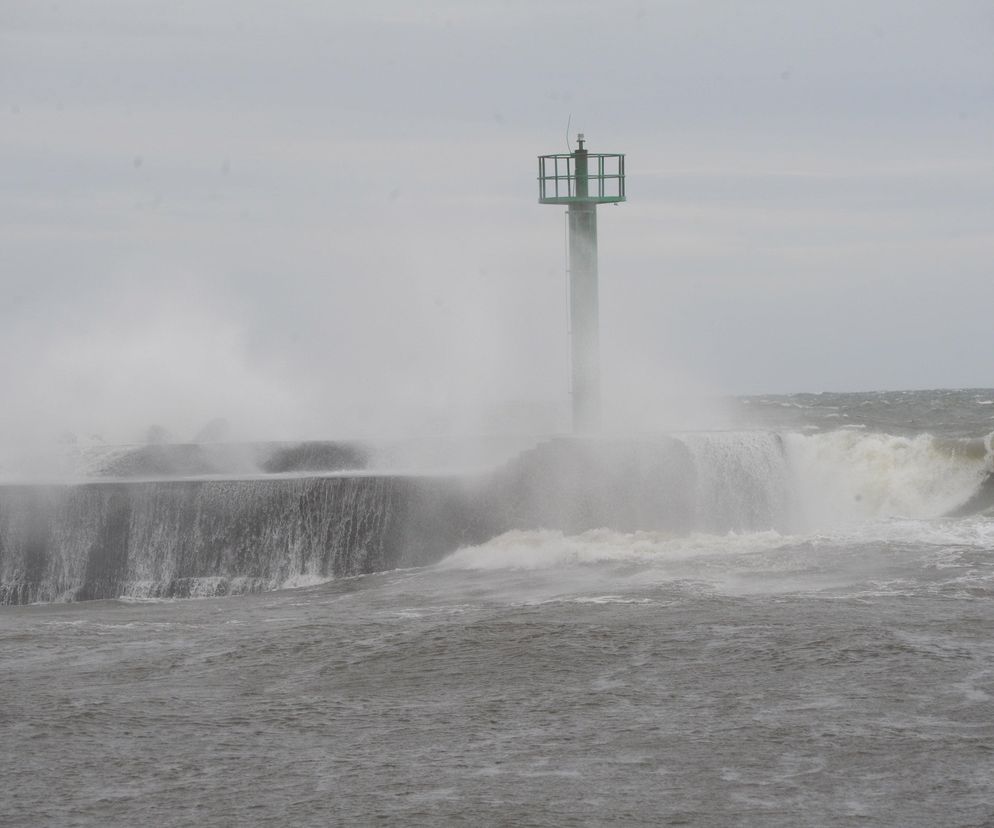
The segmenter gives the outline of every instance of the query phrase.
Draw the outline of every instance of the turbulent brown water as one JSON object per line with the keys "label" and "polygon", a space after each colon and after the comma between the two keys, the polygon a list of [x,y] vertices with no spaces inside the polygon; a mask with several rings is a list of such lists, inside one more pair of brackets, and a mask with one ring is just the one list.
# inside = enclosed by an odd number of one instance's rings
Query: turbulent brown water
{"label": "turbulent brown water", "polygon": [[[677,531],[519,529],[459,550],[432,565],[327,581],[302,588],[198,600],[112,600],[0,608],[1,820],[5,825],[435,824],[789,826],[980,826],[994,824],[994,524],[985,499],[994,391],[740,400],[768,430],[682,436],[695,465],[693,526]],[[740,524],[733,533],[716,522],[717,513]]]}

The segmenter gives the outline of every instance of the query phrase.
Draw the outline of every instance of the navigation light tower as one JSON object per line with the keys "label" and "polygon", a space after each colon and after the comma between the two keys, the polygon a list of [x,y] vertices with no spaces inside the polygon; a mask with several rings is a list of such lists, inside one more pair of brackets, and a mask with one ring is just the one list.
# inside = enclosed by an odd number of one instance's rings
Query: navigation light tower
{"label": "navigation light tower", "polygon": [[586,147],[583,133],[577,136],[577,149],[570,153],[539,156],[539,203],[567,205],[569,234],[568,254],[572,416],[574,432],[593,432],[599,430],[601,413],[599,347],[599,316],[596,206],[603,203],[619,203],[625,201],[625,156],[621,154],[590,153]]}

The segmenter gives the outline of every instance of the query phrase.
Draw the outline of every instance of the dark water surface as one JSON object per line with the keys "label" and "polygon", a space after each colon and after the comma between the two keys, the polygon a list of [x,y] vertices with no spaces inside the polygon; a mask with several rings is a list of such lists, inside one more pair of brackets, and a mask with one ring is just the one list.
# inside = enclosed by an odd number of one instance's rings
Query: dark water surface
{"label": "dark water surface", "polygon": [[[771,577],[777,562],[805,551],[777,545],[761,552],[729,551],[693,560],[698,573],[751,577],[752,586],[716,590],[715,583],[673,577],[654,564],[607,560],[531,570],[433,569],[368,576],[298,590],[223,599],[153,603],[100,602],[7,609],[2,626],[4,824],[9,825],[370,824],[977,825],[994,815],[994,605],[983,587],[991,561],[967,555],[940,572],[909,549],[879,547],[874,571],[848,565],[849,583],[827,588],[814,565]],[[895,568],[909,578],[881,589],[880,576]],[[798,591],[798,579],[809,578],[813,589]]]}

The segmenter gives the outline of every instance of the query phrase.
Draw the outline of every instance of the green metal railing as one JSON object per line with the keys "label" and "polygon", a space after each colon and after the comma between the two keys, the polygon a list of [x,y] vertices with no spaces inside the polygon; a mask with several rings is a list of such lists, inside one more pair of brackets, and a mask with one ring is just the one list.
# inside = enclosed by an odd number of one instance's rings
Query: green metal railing
{"label": "green metal railing", "polygon": [[[583,150],[568,154],[556,154],[539,156],[539,202],[545,204],[598,203],[617,203],[625,201],[625,154],[589,153]],[[579,156],[580,164],[576,164]]]}

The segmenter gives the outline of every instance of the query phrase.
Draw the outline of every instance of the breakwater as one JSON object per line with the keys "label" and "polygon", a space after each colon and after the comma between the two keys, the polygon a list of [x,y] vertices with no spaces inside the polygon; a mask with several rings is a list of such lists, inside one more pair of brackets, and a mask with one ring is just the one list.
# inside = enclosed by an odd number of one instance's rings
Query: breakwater
{"label": "breakwater", "polygon": [[[266,456],[282,474],[259,474],[243,479],[98,479],[74,484],[0,485],[0,604],[17,604],[42,601],[205,596],[267,589],[319,578],[340,577],[432,563],[461,546],[479,543],[511,529],[557,529],[572,533],[603,527],[619,530],[714,531],[769,528],[784,520],[783,486],[786,464],[782,442],[776,435],[763,435],[747,441],[716,438],[592,441],[561,438],[543,443],[491,472],[462,475],[386,474],[367,469],[314,474],[312,465],[365,462],[365,451],[311,445]],[[201,469],[202,457],[188,447],[172,451],[162,447],[116,457],[108,473],[144,475],[166,469]]]}

